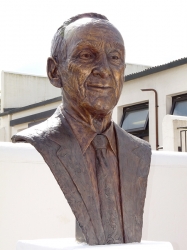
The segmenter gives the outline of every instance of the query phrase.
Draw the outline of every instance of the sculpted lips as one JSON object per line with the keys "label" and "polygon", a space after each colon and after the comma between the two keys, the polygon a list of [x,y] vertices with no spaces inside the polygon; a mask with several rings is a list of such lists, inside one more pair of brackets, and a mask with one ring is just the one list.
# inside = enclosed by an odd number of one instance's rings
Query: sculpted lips
{"label": "sculpted lips", "polygon": [[113,89],[113,88],[112,84],[111,84],[107,82],[108,83],[96,82],[92,82],[88,81],[90,82],[86,82],[87,86],[88,89],[92,88],[97,89],[103,89],[104,90]]}

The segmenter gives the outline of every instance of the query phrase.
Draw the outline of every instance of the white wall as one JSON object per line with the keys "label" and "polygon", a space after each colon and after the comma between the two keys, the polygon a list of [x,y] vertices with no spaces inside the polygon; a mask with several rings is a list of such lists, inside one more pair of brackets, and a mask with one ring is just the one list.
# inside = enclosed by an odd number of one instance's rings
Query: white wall
{"label": "white wall", "polygon": [[[163,136],[163,149],[169,151],[178,151],[178,147],[179,147],[181,143],[180,140],[180,131],[184,129],[178,129],[181,127],[186,127],[187,129],[187,117],[185,116],[166,115],[163,120],[162,126]],[[182,139],[182,144],[183,152],[185,149],[185,135],[183,134],[181,135]],[[187,141],[187,138],[186,139]]]}
{"label": "white wall", "polygon": [[126,63],[125,74],[126,75],[127,75],[139,72],[151,67],[152,66],[147,66],[138,64]]}
{"label": "white wall", "polygon": [[28,75],[16,73],[4,72],[2,70],[1,77],[2,77],[1,84],[1,111],[2,113],[4,108],[17,108],[22,107],[50,99],[57,97],[61,95],[61,90],[51,85],[47,77]]}
{"label": "white wall", "polygon": [[0,127],[0,141],[4,141],[2,142],[6,141],[5,138],[5,127]]}
{"label": "white wall", "polygon": [[5,143],[0,143],[0,224],[0,249],[5,250],[14,250],[18,239],[52,238],[69,237],[74,237],[75,220],[73,215],[66,200],[48,167],[44,162],[39,153],[29,144],[19,144]]}
{"label": "white wall", "polygon": [[[74,224],[75,220],[70,208],[65,199],[53,176],[40,155],[31,145],[23,144],[0,143],[0,238],[0,249],[7,250],[14,250],[17,240],[25,240],[41,238],[51,238],[74,237]],[[173,245],[175,250],[186,250],[187,242],[186,231],[187,233],[187,197],[186,193],[187,187],[187,153],[169,152],[153,152],[151,167],[148,184],[147,195],[145,206],[143,236],[143,240],[170,241]]]}
{"label": "white wall", "polygon": [[175,152],[161,151],[163,152],[155,151],[154,150],[151,164],[151,168],[149,176],[147,194],[145,206],[144,215],[143,239],[148,240],[164,241],[168,241],[172,243],[174,250],[186,250],[187,246],[187,239],[186,235],[187,229],[187,197],[186,193],[187,187],[187,153]]}

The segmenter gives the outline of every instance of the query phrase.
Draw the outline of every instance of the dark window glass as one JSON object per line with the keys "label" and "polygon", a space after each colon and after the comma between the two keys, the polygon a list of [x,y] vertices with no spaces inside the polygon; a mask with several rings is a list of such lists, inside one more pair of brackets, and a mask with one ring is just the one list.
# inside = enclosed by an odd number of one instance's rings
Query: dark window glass
{"label": "dark window glass", "polygon": [[125,114],[124,120],[122,124],[122,128],[126,130],[126,131],[139,130],[145,129],[147,121],[148,115],[148,108],[146,109],[130,111],[127,111]]}
{"label": "dark window glass", "polygon": [[121,127],[128,132],[138,137],[143,138],[149,135],[148,126],[149,114],[149,110],[148,103],[144,103],[144,104],[135,105],[123,108],[123,115],[121,123]]}
{"label": "dark window glass", "polygon": [[185,101],[176,102],[173,113],[173,115],[183,116],[187,116],[187,100],[183,100]]}
{"label": "dark window glass", "polygon": [[179,116],[187,116],[187,94],[183,94],[185,95],[179,95],[172,98],[172,105],[171,114]]}

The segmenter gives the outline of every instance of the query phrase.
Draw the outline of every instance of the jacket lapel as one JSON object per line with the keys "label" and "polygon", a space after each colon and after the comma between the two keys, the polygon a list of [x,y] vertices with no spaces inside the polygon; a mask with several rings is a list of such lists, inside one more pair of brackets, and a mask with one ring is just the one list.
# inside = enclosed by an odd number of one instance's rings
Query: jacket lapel
{"label": "jacket lapel", "polygon": [[100,245],[105,241],[104,233],[101,221],[99,207],[94,194],[92,186],[92,182],[88,171],[87,166],[80,147],[77,140],[74,135],[69,125],[61,112],[59,116],[60,118],[60,123],[58,127],[58,133],[56,133],[50,138],[61,146],[57,152],[57,156],[64,166],[71,177],[76,187],[78,192],[79,192],[86,207],[96,233]]}
{"label": "jacket lapel", "polygon": [[137,202],[137,171],[140,159],[134,152],[138,146],[130,136],[124,131],[115,124],[116,134],[117,140],[118,156],[119,162],[120,180],[120,184],[122,204],[123,223],[124,227],[124,235],[126,243],[131,242],[134,237],[136,233],[136,229],[137,205],[136,200]]}

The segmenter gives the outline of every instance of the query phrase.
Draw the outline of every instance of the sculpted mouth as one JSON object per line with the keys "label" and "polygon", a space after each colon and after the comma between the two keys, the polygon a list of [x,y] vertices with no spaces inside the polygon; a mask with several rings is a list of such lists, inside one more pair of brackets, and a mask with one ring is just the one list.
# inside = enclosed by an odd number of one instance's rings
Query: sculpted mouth
{"label": "sculpted mouth", "polygon": [[87,83],[87,87],[90,88],[105,89],[112,89],[113,87],[108,84],[93,83]]}

